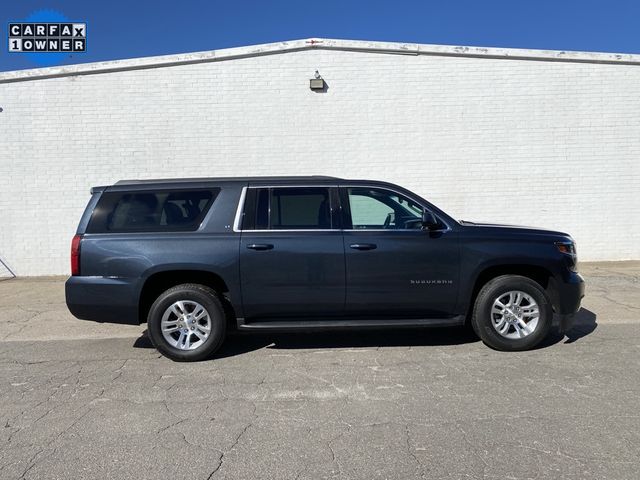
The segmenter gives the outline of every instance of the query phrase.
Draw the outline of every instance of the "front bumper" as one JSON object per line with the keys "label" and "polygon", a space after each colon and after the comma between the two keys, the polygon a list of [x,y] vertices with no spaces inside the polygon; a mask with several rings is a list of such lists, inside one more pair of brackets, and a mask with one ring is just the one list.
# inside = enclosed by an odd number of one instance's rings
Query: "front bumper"
{"label": "front bumper", "polygon": [[139,324],[137,294],[137,284],[134,279],[105,277],[71,276],[65,284],[65,294],[67,307],[74,316],[79,319],[110,323]]}
{"label": "front bumper", "polygon": [[579,273],[570,272],[567,277],[560,280],[554,279],[550,282],[550,293],[555,313],[559,316],[560,324],[560,330],[563,332],[569,330],[573,324],[575,315],[580,309],[581,302],[585,292],[585,285],[583,277]]}

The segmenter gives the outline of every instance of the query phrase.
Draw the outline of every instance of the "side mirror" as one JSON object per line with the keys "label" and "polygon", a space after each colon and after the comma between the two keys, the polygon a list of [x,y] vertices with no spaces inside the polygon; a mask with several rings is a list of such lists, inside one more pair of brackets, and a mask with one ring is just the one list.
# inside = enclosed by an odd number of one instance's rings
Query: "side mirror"
{"label": "side mirror", "polygon": [[430,212],[425,209],[422,213],[422,228],[426,230],[435,230],[440,226],[435,216]]}

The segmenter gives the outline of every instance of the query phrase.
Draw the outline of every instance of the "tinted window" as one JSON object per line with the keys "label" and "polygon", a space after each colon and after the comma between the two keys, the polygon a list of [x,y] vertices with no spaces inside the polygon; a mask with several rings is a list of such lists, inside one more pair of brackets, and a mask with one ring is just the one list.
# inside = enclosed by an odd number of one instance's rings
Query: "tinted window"
{"label": "tinted window", "polygon": [[411,200],[394,192],[382,189],[357,187],[347,189],[353,229],[421,229],[422,207]]}
{"label": "tinted window", "polygon": [[193,230],[197,229],[220,189],[214,190],[192,190],[170,191],[140,192],[107,192],[102,195],[94,211],[87,229],[87,233],[123,232],[170,231]]}
{"label": "tinted window", "polygon": [[271,229],[275,230],[318,229],[332,229],[331,206],[329,188],[321,187],[283,187],[281,188],[264,188],[258,189],[250,188],[247,193],[243,221],[243,230],[260,230]]}
{"label": "tinted window", "polygon": [[261,189],[256,192],[256,218],[255,229],[269,229],[269,195],[270,193],[268,189]]}

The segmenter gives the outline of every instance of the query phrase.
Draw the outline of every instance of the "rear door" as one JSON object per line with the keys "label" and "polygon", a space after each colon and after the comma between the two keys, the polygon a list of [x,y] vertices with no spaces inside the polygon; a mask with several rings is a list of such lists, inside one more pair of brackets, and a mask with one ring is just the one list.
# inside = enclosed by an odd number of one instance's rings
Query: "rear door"
{"label": "rear door", "polygon": [[344,312],[345,290],[345,274],[344,249],[337,211],[337,190],[334,186],[280,186],[248,187],[245,192],[244,210],[241,217],[240,269],[243,307],[245,318],[323,317],[340,315]]}
{"label": "rear door", "polygon": [[421,224],[423,204],[387,188],[362,186],[346,186],[340,189],[340,197],[345,215],[344,241],[346,265],[346,313],[351,316],[384,317],[444,318],[452,314],[456,303],[459,274],[459,249],[456,234],[443,223],[441,229],[431,232],[423,230]]}

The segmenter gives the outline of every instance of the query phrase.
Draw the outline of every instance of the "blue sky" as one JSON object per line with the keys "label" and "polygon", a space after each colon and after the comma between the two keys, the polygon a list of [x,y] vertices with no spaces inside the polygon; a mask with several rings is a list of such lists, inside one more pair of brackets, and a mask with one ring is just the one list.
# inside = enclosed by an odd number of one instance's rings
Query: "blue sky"
{"label": "blue sky", "polygon": [[0,49],[0,71],[40,67],[23,53],[7,53],[7,22],[24,19],[40,9],[53,9],[71,20],[88,22],[87,53],[64,57],[60,63],[76,63],[214,49],[311,37],[321,37],[442,44],[640,53],[640,1],[626,0],[595,1],[553,0],[474,0],[432,1],[288,0],[166,1],[107,0],[99,1],[65,1],[3,0],[0,11],[4,48]]}

